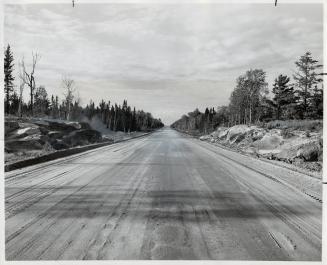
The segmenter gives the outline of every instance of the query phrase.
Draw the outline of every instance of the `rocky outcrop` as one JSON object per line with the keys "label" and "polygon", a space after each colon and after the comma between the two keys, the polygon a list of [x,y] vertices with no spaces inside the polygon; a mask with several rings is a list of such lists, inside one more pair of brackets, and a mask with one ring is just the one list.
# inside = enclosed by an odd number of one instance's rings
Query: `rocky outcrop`
{"label": "rocky outcrop", "polygon": [[9,135],[11,132],[16,130],[20,128],[19,125],[20,124],[16,121],[5,121],[5,136]]}
{"label": "rocky outcrop", "polygon": [[238,125],[229,128],[221,127],[209,135],[200,136],[200,140],[207,141],[213,143],[218,143],[242,151],[242,152],[271,159],[299,165],[305,163],[316,163],[309,166],[315,170],[321,170],[322,154],[323,150],[322,143],[322,132],[310,132],[286,129],[268,129],[255,126]]}
{"label": "rocky outcrop", "polygon": [[66,149],[71,147],[80,146],[101,142],[103,141],[101,133],[92,129],[88,123],[84,122],[81,123],[77,122],[64,122],[48,120],[37,120],[17,119],[13,121],[9,120],[5,121],[5,150],[7,153],[24,152],[29,152],[43,150],[52,151]]}

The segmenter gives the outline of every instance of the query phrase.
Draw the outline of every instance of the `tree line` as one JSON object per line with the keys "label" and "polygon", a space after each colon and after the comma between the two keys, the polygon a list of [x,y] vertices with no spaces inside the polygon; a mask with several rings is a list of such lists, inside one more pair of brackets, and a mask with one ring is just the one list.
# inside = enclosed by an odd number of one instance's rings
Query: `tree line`
{"label": "tree line", "polygon": [[241,124],[255,124],[259,122],[268,122],[272,120],[311,119],[322,119],[323,113],[323,91],[322,66],[317,60],[313,59],[310,52],[307,52],[295,62],[296,69],[293,75],[293,81],[289,76],[282,74],[276,77],[270,91],[266,79],[266,72],[261,69],[251,69],[237,78],[235,87],[231,93],[228,105],[216,108],[206,108],[203,114],[198,109],[183,116],[171,125],[174,128],[185,131],[197,131],[201,133],[209,133],[219,126],[231,126]]}
{"label": "tree line", "polygon": [[[44,117],[56,119],[80,121],[87,119],[91,120],[96,117],[110,130],[127,132],[134,131],[144,131],[156,129],[164,126],[160,119],[154,118],[151,113],[133,108],[127,104],[127,100],[123,101],[122,105],[103,100],[97,105],[91,100],[86,107],[81,106],[79,97],[76,94],[76,85],[74,80],[69,77],[63,77],[61,84],[65,92],[61,101],[57,95],[53,95],[49,96],[44,86],[36,86],[35,73],[37,64],[41,57],[36,53],[32,53],[32,61],[29,70],[26,66],[24,58],[19,62],[19,78],[20,82],[18,94],[13,83],[15,79],[13,74],[14,68],[14,57],[9,43],[4,53],[4,91],[5,95],[4,102],[6,114],[16,115],[20,117],[24,116],[37,117]],[[23,92],[26,85],[29,90],[29,102],[23,101]]]}

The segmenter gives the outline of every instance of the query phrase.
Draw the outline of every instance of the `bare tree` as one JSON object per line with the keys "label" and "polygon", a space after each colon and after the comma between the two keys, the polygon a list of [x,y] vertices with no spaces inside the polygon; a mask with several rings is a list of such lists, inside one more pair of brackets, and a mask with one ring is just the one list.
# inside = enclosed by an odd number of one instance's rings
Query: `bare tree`
{"label": "bare tree", "polygon": [[37,62],[40,60],[40,57],[38,53],[33,53],[32,51],[32,66],[30,71],[27,70],[25,65],[24,58],[22,60],[21,64],[22,70],[21,79],[23,84],[28,86],[30,90],[30,105],[31,115],[33,115],[33,101],[35,86],[36,88],[35,81],[35,70]]}
{"label": "bare tree", "polygon": [[65,98],[66,112],[66,119],[69,120],[70,118],[71,111],[71,107],[73,102],[75,90],[76,90],[74,80],[68,77],[63,77],[62,80],[62,85],[66,92],[64,94]]}

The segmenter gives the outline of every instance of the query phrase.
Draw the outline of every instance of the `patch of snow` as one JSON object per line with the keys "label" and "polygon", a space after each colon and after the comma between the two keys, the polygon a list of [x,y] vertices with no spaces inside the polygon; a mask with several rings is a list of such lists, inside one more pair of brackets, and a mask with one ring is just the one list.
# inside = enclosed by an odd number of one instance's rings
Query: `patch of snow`
{"label": "patch of snow", "polygon": [[199,139],[203,141],[206,140],[210,139],[212,137],[209,135],[203,135],[205,136],[201,136]]}
{"label": "patch of snow", "polygon": [[41,137],[41,135],[33,134],[34,135],[29,135],[21,139],[22,140],[39,140]]}
{"label": "patch of snow", "polygon": [[266,150],[261,149],[257,151],[259,154],[277,154],[281,152],[281,151],[280,149],[276,149]]}
{"label": "patch of snow", "polygon": [[32,128],[30,127],[25,127],[27,128],[18,129],[16,133],[19,134],[23,134],[30,129]]}

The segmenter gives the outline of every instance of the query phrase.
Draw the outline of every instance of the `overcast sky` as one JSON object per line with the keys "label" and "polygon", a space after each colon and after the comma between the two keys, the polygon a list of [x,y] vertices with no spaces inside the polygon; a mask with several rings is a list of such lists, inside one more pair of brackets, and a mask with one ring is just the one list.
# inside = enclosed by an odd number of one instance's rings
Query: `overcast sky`
{"label": "overcast sky", "polygon": [[50,95],[55,94],[62,98],[61,77],[68,74],[75,80],[82,103],[86,105],[91,98],[97,103],[102,98],[120,103],[126,98],[131,106],[153,113],[154,117],[160,117],[166,124],[170,124],[182,115],[199,107],[201,111],[206,106],[216,106],[228,104],[229,95],[235,86],[236,78],[250,68],[261,68],[266,71],[270,89],[273,80],[279,73],[292,74],[295,68],[294,61],[308,50],[312,52],[315,58],[322,62],[323,36],[323,9],[321,4],[279,4],[276,8],[271,4],[188,4],[176,5],[142,4],[78,4],[73,8],[67,4],[55,4],[35,5],[6,5],[5,10],[5,23],[4,42],[12,46],[17,68],[17,60],[24,55],[27,66],[31,59],[31,52],[36,51],[42,56],[36,71],[36,86],[44,85]]}

